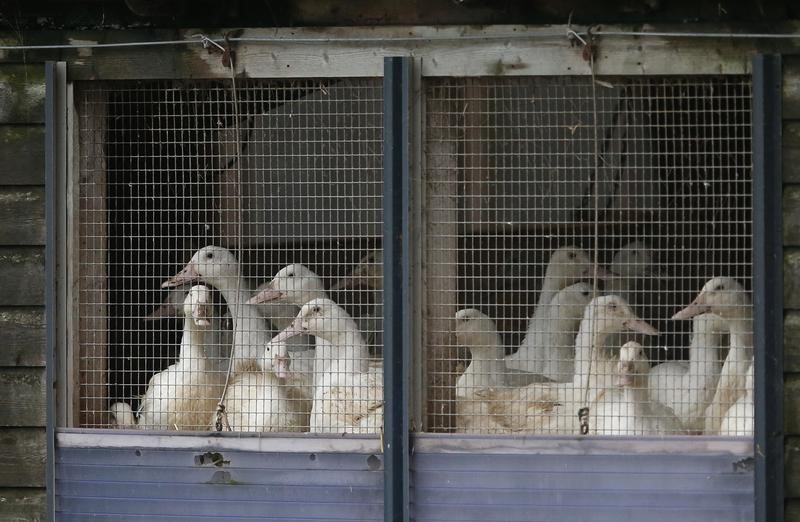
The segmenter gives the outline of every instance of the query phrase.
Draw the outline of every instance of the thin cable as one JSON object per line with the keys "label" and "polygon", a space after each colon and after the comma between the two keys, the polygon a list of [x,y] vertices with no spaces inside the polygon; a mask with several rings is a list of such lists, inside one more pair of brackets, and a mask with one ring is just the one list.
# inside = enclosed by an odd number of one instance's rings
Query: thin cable
{"label": "thin cable", "polygon": [[[597,296],[599,248],[599,208],[600,200],[599,191],[600,187],[599,156],[598,121],[594,51],[593,47],[588,47],[588,51],[591,76],[592,96],[594,163],[594,237],[593,254],[594,260],[593,267],[592,304]],[[580,433],[584,435],[588,434],[589,428],[589,409],[588,398],[593,362],[599,347],[593,346],[589,353],[589,358],[584,387],[583,407],[579,409]],[[592,331],[596,331],[596,313],[592,312]],[[592,45],[590,36],[588,46]]]}
{"label": "thin cable", "polygon": [[[279,44],[362,43],[439,41],[520,40],[563,38],[563,33],[535,33],[531,34],[521,31],[507,34],[479,35],[446,35],[410,36],[311,38],[273,37],[232,37],[227,40],[231,42],[261,44]],[[730,39],[800,39],[800,33],[712,33],[690,32],[653,32],[631,31],[595,31],[591,34],[595,36],[612,37],[709,38]],[[0,51],[68,50],[73,49],[120,48],[183,45],[198,43],[196,39],[183,39],[181,40],[146,41],[110,43],[90,43],[31,45],[1,45]],[[586,37],[588,32],[569,31],[575,36]],[[204,36],[204,40],[219,45],[216,40]]]}
{"label": "thin cable", "polygon": [[[231,73],[232,95],[234,118],[234,132],[237,176],[237,242],[240,252],[239,259],[240,271],[236,286],[237,300],[240,294],[243,275],[241,271],[241,252],[243,241],[243,232],[242,225],[243,213],[241,153],[241,138],[237,91],[235,79],[235,68],[232,53],[216,42],[203,35],[199,35],[205,47],[211,44],[228,53],[229,65]],[[228,367],[222,392],[217,406],[215,426],[216,431],[222,431],[223,423],[227,431],[232,431],[228,419],[224,403],[229,385],[233,366],[236,343],[236,336],[234,335],[232,341]],[[242,324],[243,316],[238,318],[238,324]],[[237,309],[242,313],[242,306]]]}

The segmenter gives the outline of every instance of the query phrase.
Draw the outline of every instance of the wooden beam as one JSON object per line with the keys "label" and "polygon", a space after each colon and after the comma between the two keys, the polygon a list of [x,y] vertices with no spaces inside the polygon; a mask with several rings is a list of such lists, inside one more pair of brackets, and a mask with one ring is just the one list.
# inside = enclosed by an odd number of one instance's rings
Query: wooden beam
{"label": "wooden beam", "polygon": [[[783,167],[783,179],[784,183],[800,183],[800,121],[796,120],[784,120],[782,141],[783,159],[782,163]],[[784,110],[784,118],[786,118],[786,114]]]}
{"label": "wooden beam", "polygon": [[44,126],[38,125],[0,125],[0,158],[3,158],[3,167],[0,171],[0,185],[44,185]]}
{"label": "wooden beam", "polygon": [[423,336],[426,374],[425,379],[427,407],[427,420],[424,431],[447,432],[454,428],[454,389],[456,378],[457,352],[452,331],[452,321],[457,310],[458,274],[458,184],[459,179],[455,130],[448,127],[450,108],[449,102],[434,100],[428,97],[426,112],[428,116],[425,149],[426,174],[425,187],[424,239],[426,243],[424,265],[424,281],[426,310]]}
{"label": "wooden beam", "polygon": [[78,255],[79,259],[79,302],[78,327],[79,345],[72,348],[73,356],[77,358],[76,366],[79,370],[79,404],[75,411],[80,419],[79,426],[103,427],[108,426],[107,391],[109,307],[108,302],[108,275],[106,261],[108,246],[107,184],[105,155],[104,151],[106,103],[105,92],[94,90],[85,93],[76,109],[87,126],[81,129],[79,144],[80,171],[79,176],[80,206],[78,221],[80,235]]}
{"label": "wooden beam", "polygon": [[12,521],[37,520],[46,520],[46,490],[43,488],[0,488],[0,519]]}
{"label": "wooden beam", "polygon": [[17,124],[44,123],[44,99],[45,95],[44,78],[44,68],[42,64],[37,63],[32,65],[10,64],[0,64],[0,124],[12,123]]}
{"label": "wooden beam", "polygon": [[0,350],[0,366],[4,367],[13,366],[44,366],[45,362],[44,350],[45,336],[43,308],[0,308],[0,328],[4,341]]}
{"label": "wooden beam", "polygon": [[792,248],[788,248],[784,250],[784,308],[787,310],[800,310],[800,249]]}
{"label": "wooden beam", "polygon": [[0,487],[43,487],[45,483],[45,467],[46,455],[45,428],[6,428],[0,430],[0,459],[4,464],[0,469]]}
{"label": "wooden beam", "polygon": [[45,368],[19,368],[0,368],[0,389],[4,389],[4,393],[0,395],[0,426],[44,427],[46,422],[45,405]]}
{"label": "wooden beam", "polygon": [[44,189],[40,187],[20,188],[14,188],[0,187],[0,245],[44,245],[45,239],[45,220]]}
{"label": "wooden beam", "polygon": [[0,264],[3,268],[0,272],[0,306],[42,306],[44,291],[44,253],[42,247],[0,247]]}

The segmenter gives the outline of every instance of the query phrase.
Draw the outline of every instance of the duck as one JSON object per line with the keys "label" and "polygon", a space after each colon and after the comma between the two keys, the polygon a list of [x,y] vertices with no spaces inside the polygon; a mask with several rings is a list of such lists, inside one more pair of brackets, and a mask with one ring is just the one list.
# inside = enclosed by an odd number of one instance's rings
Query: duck
{"label": "duck", "polygon": [[184,324],[179,359],[164,370],[153,375],[142,398],[138,412],[138,423],[134,419],[130,406],[126,403],[116,403],[110,407],[118,427],[136,427],[140,429],[173,430],[203,430],[208,428],[207,420],[216,407],[222,389],[222,378],[218,372],[212,371],[205,350],[210,338],[209,330],[213,308],[213,302],[210,289],[203,285],[195,285],[189,290],[184,301]]}
{"label": "duck", "polygon": [[504,360],[504,348],[501,337],[494,322],[485,314],[479,310],[472,308],[466,308],[458,311],[455,315],[455,335],[459,346],[465,347],[470,351],[471,359],[463,374],[459,377],[456,383],[456,400],[472,396],[477,390],[495,389],[505,386],[505,376],[506,368]]}
{"label": "duck", "polygon": [[571,380],[574,374],[574,340],[585,308],[593,297],[593,286],[586,282],[577,282],[557,292],[550,303],[537,307],[533,316],[529,321],[526,334],[518,351],[506,357],[505,364],[510,368],[543,376],[552,381],[565,382]]}
{"label": "duck", "polygon": [[754,428],[753,384],[753,362],[751,361],[750,365],[745,375],[745,388],[744,395],[739,398],[734,405],[729,408],[725,414],[720,425],[719,434],[729,436],[753,437]]}
{"label": "duck", "polygon": [[227,303],[233,321],[233,335],[231,361],[231,371],[235,373],[245,371],[258,370],[264,345],[270,340],[272,329],[268,321],[256,306],[248,303],[252,290],[249,284],[242,276],[239,263],[230,251],[222,247],[212,246],[203,247],[197,251],[183,269],[162,284],[162,288],[174,288],[189,283],[204,281],[219,290]]}
{"label": "duck", "polygon": [[[303,304],[316,298],[328,298],[328,294],[324,287],[322,280],[315,272],[306,266],[298,263],[294,263],[285,266],[276,273],[271,281],[262,286],[262,290],[251,297],[248,302],[257,305],[265,303],[283,303],[296,306],[298,311]],[[332,355],[330,343],[323,338],[319,337],[315,341],[313,350],[292,351],[290,355],[292,368],[289,374],[289,382],[296,388],[295,393],[309,401],[313,399],[315,383],[318,377],[323,375],[324,369],[336,358]],[[380,365],[378,361],[372,360],[370,365]],[[286,340],[291,343],[296,337]]]}
{"label": "duck", "polygon": [[714,395],[705,412],[704,435],[718,435],[724,413],[744,394],[746,374],[753,355],[753,315],[751,299],[741,283],[731,277],[714,277],[706,282],[692,303],[673,315],[672,319],[683,320],[705,313],[711,313],[718,316],[727,322],[730,338],[730,347],[722,366]]}
{"label": "duck", "polygon": [[615,370],[617,391],[608,393],[594,408],[595,412],[590,422],[589,434],[602,435],[630,436],[653,435],[677,435],[687,433],[672,409],[648,399],[648,381],[650,370],[650,365],[641,344],[635,341],[628,341],[620,348],[619,357]]}
{"label": "duck", "polygon": [[560,383],[536,383],[527,386],[476,393],[477,400],[472,401],[467,409],[457,416],[456,424],[459,430],[469,427],[475,417],[482,415],[483,433],[529,432],[555,434],[577,434],[580,428],[577,413],[580,408],[593,405],[604,396],[607,390],[613,387],[615,362],[603,348],[605,339],[609,334],[622,330],[636,331],[646,335],[658,335],[658,331],[635,315],[628,304],[620,296],[596,296],[586,307],[575,342],[575,374],[570,382]]}
{"label": "duck", "polygon": [[[211,323],[209,330],[211,338],[205,349],[207,358],[211,361],[214,368],[220,371],[226,371],[232,342],[232,335],[230,311],[226,309],[221,315],[214,313],[210,319]],[[147,322],[176,317],[183,317],[183,303],[191,287],[190,283],[169,289],[160,305],[156,307],[153,311],[142,319]]]}
{"label": "duck", "polygon": [[594,278],[596,273],[598,278],[608,277],[610,273],[600,265],[595,266],[586,252],[574,246],[565,246],[555,250],[550,257],[545,273],[536,308],[549,304],[560,290],[579,281]]}
{"label": "duck", "polygon": [[[284,342],[270,340],[265,344],[261,358],[261,371],[249,370],[234,375],[225,396],[225,413],[223,427],[232,431],[263,432],[299,432],[307,430],[308,422],[305,406],[299,403],[292,395],[290,388],[284,383],[289,371],[289,356]],[[212,424],[216,422],[216,413],[211,419]]]}
{"label": "duck", "polygon": [[609,266],[610,273],[603,280],[605,293],[622,296],[636,311],[638,306],[644,305],[646,300],[645,289],[647,278],[656,277],[661,278],[660,274],[655,269],[655,252],[643,241],[637,240],[628,243],[618,250],[613,257]]}
{"label": "duck", "polygon": [[297,335],[308,334],[323,338],[330,343],[330,349],[333,360],[323,371],[315,387],[310,423],[310,431],[316,433],[348,433],[375,434],[383,429],[383,372],[369,365],[369,351],[357,324],[344,309],[328,298],[315,298],[303,305],[292,325],[275,336],[272,342],[279,342]]}
{"label": "duck", "polygon": [[655,366],[650,370],[649,381],[649,399],[672,409],[686,429],[691,433],[702,433],[704,429],[706,408],[710,403],[716,390],[722,364],[720,357],[721,348],[727,345],[729,332],[727,323],[716,315],[705,313],[693,317],[693,331],[688,351],[690,360],[665,362]]}

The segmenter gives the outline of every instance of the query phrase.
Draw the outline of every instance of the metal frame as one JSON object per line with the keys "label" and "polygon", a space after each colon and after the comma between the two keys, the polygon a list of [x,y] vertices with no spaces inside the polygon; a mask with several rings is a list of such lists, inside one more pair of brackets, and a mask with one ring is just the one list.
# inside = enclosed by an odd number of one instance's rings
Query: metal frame
{"label": "metal frame", "polygon": [[783,242],[782,211],[782,64],[780,55],[757,55],[753,61],[753,224],[754,365],[754,398],[755,492],[756,522],[780,522],[784,519],[783,347]]}
{"label": "metal frame", "polygon": [[384,275],[384,455],[384,520],[409,521],[409,429],[410,367],[410,318],[411,304],[409,255],[411,242],[410,225],[410,131],[409,127],[410,109],[411,59],[407,57],[385,57],[384,88]]}

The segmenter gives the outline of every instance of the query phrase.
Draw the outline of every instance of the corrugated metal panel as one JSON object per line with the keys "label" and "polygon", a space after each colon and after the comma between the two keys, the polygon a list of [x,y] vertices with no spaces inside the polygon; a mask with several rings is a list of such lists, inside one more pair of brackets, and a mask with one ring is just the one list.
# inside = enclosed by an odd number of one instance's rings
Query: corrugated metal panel
{"label": "corrugated metal panel", "polygon": [[266,453],[245,451],[135,448],[66,448],[58,448],[56,466],[57,512],[59,520],[84,520],[90,516],[97,520],[156,519],[226,520],[251,518],[264,520],[383,520],[383,469],[378,455],[346,453]]}
{"label": "corrugated metal panel", "polygon": [[730,521],[751,521],[754,515],[753,469],[751,463],[740,455],[723,449],[697,452],[688,442],[684,453],[674,451],[682,440],[647,453],[647,447],[630,448],[629,454],[624,452],[625,441],[620,441],[619,447],[587,444],[586,452],[570,451],[560,455],[534,448],[528,453],[494,448],[487,452],[472,450],[444,453],[418,447],[412,463],[414,519],[437,522],[452,521],[600,522],[641,521],[653,522]]}

